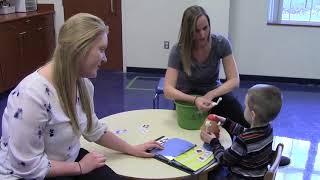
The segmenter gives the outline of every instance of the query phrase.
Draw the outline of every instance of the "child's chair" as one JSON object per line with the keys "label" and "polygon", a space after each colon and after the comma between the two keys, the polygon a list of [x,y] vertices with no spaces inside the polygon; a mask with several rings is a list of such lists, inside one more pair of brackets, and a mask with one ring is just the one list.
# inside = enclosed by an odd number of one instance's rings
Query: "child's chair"
{"label": "child's chair", "polygon": [[279,165],[281,158],[284,145],[281,143],[280,142],[277,146],[273,161],[270,168],[269,168],[264,177],[264,180],[274,180],[276,176],[276,175]]}
{"label": "child's chair", "polygon": [[163,94],[164,78],[163,76],[159,81],[158,84],[155,89],[155,92],[153,100],[153,109],[159,109],[159,95]]}

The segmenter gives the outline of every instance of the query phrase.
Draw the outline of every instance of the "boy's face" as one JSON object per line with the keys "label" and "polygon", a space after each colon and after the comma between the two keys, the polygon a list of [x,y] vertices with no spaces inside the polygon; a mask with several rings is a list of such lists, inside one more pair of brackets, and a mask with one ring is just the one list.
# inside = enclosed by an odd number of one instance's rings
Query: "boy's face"
{"label": "boy's face", "polygon": [[246,95],[245,100],[245,104],[244,117],[247,122],[251,125],[253,123],[254,117],[252,116],[254,116],[253,112],[249,109],[248,102],[248,95]]}

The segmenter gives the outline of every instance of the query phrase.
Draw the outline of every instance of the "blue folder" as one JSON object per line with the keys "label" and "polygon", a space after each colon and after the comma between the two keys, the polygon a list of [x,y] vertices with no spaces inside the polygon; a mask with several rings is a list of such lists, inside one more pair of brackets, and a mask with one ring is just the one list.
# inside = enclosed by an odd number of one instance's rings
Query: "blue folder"
{"label": "blue folder", "polygon": [[153,153],[157,155],[161,155],[167,157],[173,157],[173,158],[178,156],[196,146],[196,145],[190,142],[183,139],[177,138],[170,138],[163,144],[164,148],[163,150],[159,149],[155,149],[151,151]]}

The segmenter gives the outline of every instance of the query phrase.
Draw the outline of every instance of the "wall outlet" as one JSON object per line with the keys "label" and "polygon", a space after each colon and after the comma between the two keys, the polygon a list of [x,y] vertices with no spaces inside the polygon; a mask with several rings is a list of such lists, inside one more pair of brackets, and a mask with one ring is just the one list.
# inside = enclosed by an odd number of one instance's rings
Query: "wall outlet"
{"label": "wall outlet", "polygon": [[164,41],[164,47],[163,45],[164,49],[169,49],[170,47],[169,41]]}

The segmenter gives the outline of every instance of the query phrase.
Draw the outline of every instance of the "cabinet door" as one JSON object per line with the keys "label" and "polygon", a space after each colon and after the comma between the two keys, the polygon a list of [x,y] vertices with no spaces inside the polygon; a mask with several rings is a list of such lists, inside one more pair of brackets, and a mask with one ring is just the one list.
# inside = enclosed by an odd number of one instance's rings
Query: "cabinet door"
{"label": "cabinet door", "polygon": [[24,31],[18,33],[19,49],[19,56],[18,60],[19,62],[19,66],[20,78],[23,78],[32,72],[35,68],[35,64],[38,60],[38,53],[39,53],[36,48],[37,46],[37,42],[33,40],[32,36],[33,32],[31,31]]}
{"label": "cabinet door", "polygon": [[4,92],[5,90],[4,80],[3,79],[2,72],[1,63],[0,65],[0,93]]}
{"label": "cabinet door", "polygon": [[39,61],[37,65],[37,66],[42,65],[49,61],[51,58],[52,57],[55,46],[55,33],[53,21],[53,16],[51,15],[46,17],[45,17],[48,22],[40,25],[35,29],[34,40],[39,43],[38,44],[39,53],[38,55]]}
{"label": "cabinet door", "polygon": [[19,72],[18,70],[19,62],[17,61],[19,57],[19,45],[17,37],[17,32],[16,28],[13,23],[4,23],[0,24],[0,51],[1,49],[0,58],[0,62],[2,71],[2,75],[3,81],[1,81],[1,89],[2,89],[6,90],[15,86],[20,79],[19,78]]}
{"label": "cabinet door", "polygon": [[36,52],[36,56],[33,55],[33,59],[29,59],[30,63],[32,64],[30,68],[31,72],[35,70],[46,63],[51,57],[54,50],[55,44],[55,36],[53,18],[53,14],[48,14],[50,15],[45,15],[37,17],[32,18],[33,24],[32,28],[30,31],[31,39],[28,38],[24,39],[26,41],[24,45],[26,45],[31,42],[33,43],[33,47],[32,47],[31,51]]}
{"label": "cabinet door", "polygon": [[55,36],[54,31],[53,18],[52,14],[48,15],[36,16],[27,20],[28,23],[25,24],[23,29],[27,30],[18,33],[19,42],[20,56],[19,60],[21,65],[20,66],[20,72],[23,77],[31,73],[46,63],[51,57],[55,44]]}

